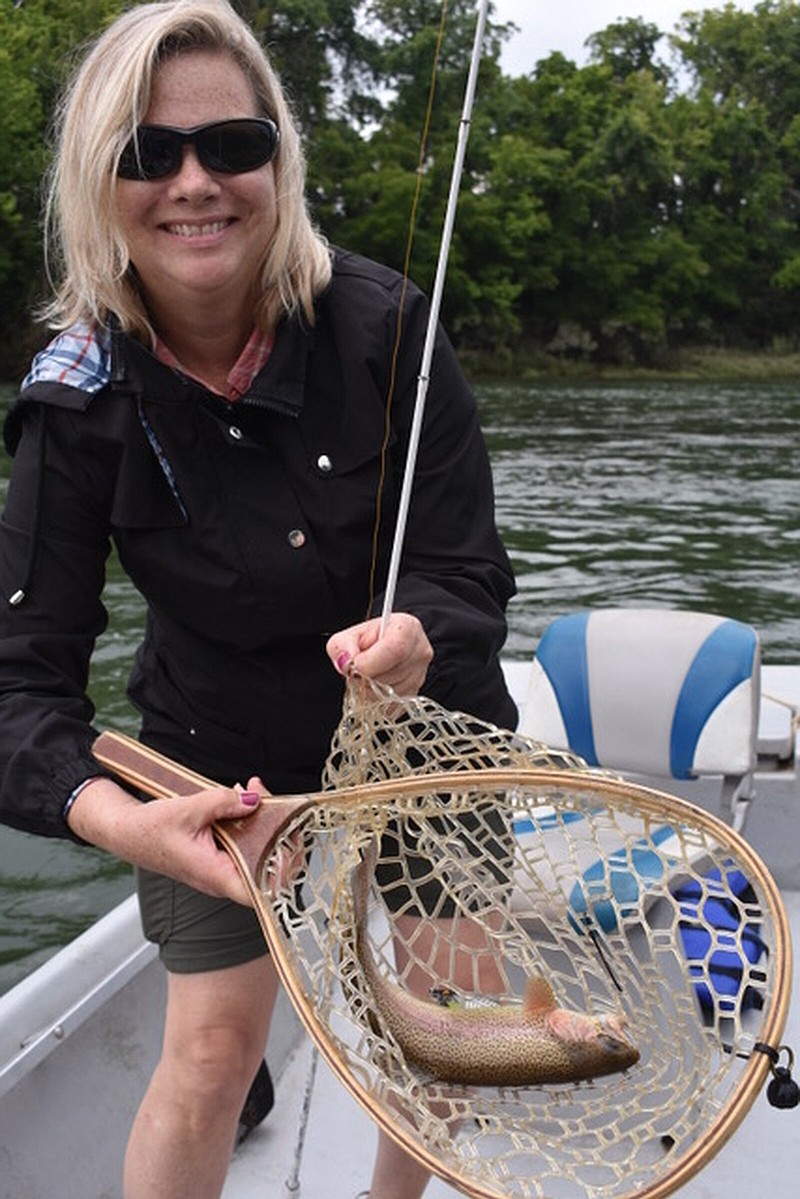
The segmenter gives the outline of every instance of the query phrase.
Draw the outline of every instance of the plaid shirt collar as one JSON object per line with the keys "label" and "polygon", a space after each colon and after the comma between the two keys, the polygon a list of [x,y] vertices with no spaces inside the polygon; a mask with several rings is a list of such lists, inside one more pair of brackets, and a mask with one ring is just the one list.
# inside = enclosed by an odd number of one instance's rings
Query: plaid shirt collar
{"label": "plaid shirt collar", "polygon": [[222,394],[227,400],[234,402],[238,400],[247,392],[256,376],[263,368],[270,356],[275,341],[274,330],[267,334],[254,327],[249,339],[236,362],[228,375],[224,392],[220,392],[199,376],[185,369],[169,348],[159,337],[156,341],[155,355],[162,363],[199,382],[217,394]]}

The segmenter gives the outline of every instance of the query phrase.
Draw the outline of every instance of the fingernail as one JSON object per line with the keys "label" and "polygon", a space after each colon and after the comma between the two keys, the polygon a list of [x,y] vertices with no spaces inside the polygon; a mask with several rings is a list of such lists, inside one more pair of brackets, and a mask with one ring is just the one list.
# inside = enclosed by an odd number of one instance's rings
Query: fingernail
{"label": "fingernail", "polygon": [[341,674],[346,674],[348,666],[351,662],[351,655],[346,651],[342,651],[336,659],[336,667]]}
{"label": "fingernail", "polygon": [[243,804],[249,807],[257,806],[260,803],[261,797],[258,792],[246,791],[240,792],[240,799]]}

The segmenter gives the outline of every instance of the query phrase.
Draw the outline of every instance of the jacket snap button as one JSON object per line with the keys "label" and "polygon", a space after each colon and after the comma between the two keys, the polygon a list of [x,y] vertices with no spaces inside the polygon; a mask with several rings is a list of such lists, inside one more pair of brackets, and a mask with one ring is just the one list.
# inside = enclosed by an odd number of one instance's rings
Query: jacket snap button
{"label": "jacket snap button", "polygon": [[317,466],[320,471],[327,473],[332,470],[332,462],[330,458],[326,453],[319,456],[317,462]]}
{"label": "jacket snap button", "polygon": [[243,434],[240,428],[236,426],[231,426],[229,429],[229,434],[231,438],[238,441],[242,439]]}
{"label": "jacket snap button", "polygon": [[288,535],[288,541],[292,548],[298,549],[305,545],[306,537],[303,531],[299,529],[292,529]]}

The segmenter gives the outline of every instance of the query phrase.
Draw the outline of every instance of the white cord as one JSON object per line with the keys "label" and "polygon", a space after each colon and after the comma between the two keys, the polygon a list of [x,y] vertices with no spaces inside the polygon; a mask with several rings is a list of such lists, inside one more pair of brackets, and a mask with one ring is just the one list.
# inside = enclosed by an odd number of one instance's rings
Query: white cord
{"label": "white cord", "polygon": [[311,1045],[311,1055],[299,1123],[297,1140],[291,1174],[286,1180],[284,1189],[285,1199],[300,1199],[300,1171],[304,1146],[308,1125],[319,1054],[316,1044]]}

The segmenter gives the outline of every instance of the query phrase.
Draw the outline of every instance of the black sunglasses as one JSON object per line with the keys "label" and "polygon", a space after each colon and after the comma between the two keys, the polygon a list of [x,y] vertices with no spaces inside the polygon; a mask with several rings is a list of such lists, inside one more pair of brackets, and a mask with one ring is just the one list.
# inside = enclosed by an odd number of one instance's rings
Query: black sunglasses
{"label": "black sunglasses", "polygon": [[185,144],[194,145],[200,163],[206,170],[227,174],[237,174],[253,171],[271,161],[277,150],[280,139],[278,127],[273,120],[262,118],[241,118],[215,122],[187,129],[155,125],[141,125],[122,152],[116,173],[122,179],[147,181],[167,178],[180,170]]}

